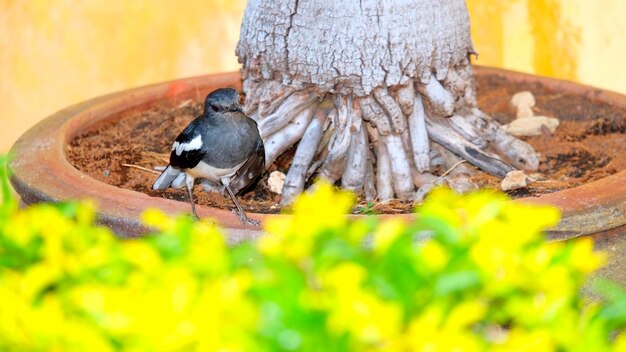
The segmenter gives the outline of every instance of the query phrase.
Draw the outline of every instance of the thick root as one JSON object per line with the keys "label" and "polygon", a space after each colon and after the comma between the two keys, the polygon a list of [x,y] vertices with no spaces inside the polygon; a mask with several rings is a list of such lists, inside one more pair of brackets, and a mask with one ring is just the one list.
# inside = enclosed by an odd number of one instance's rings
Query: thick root
{"label": "thick root", "polygon": [[258,115],[259,120],[258,125],[261,136],[264,139],[282,129],[286,126],[297,116],[301,116],[301,112],[304,110],[310,110],[311,106],[313,106],[316,98],[314,94],[305,92],[297,92],[285,99],[284,103],[278,107],[274,113],[264,118],[262,116]]}
{"label": "thick root", "polygon": [[392,92],[404,115],[409,117],[413,111],[414,102],[416,95],[414,85],[414,81],[412,80],[406,84],[402,86],[394,92]]}
{"label": "thick root", "polygon": [[342,187],[358,194],[363,188],[369,159],[368,158],[369,150],[368,145],[367,134],[364,127],[362,125],[363,121],[359,118],[357,130],[352,134],[351,143],[349,150],[344,174],[341,179]]}
{"label": "thick root", "polygon": [[386,114],[378,103],[371,97],[368,96],[363,98],[359,101],[363,114],[363,118],[367,121],[371,122],[377,130],[379,135],[386,135],[392,133],[392,126],[390,121]]}
{"label": "thick root", "polygon": [[471,143],[475,145],[481,149],[485,149],[489,143],[483,138],[483,133],[477,129],[465,118],[461,116],[457,115],[452,115],[448,120],[449,124],[453,129]]}
{"label": "thick root", "polygon": [[495,121],[478,109],[476,107],[468,117],[473,125],[481,129],[483,133],[498,154],[503,155],[505,159],[518,168],[534,171],[538,169],[539,163],[539,156],[529,144],[509,134]]}
{"label": "thick root", "polygon": [[408,123],[413,159],[416,169],[420,172],[425,172],[430,170],[429,149],[429,144],[428,133],[426,127],[426,117],[421,97],[418,95],[413,97],[412,109],[408,119]]}
{"label": "thick root", "polygon": [[392,184],[392,177],[390,157],[385,144],[379,139],[376,144],[377,166],[376,173],[376,177],[377,199],[380,201],[386,201],[394,198],[394,192]]}
{"label": "thick root", "polygon": [[394,191],[397,197],[402,200],[410,199],[413,195],[414,189],[411,170],[401,137],[394,134],[392,134],[385,136],[381,136],[381,140],[385,146],[390,160]]}
{"label": "thick root", "polygon": [[372,151],[368,148],[367,154],[368,156],[366,168],[366,172],[364,182],[364,192],[366,201],[371,201],[375,200],[377,196],[376,185],[376,177],[373,164],[375,159]]}
{"label": "thick root", "polygon": [[374,90],[374,95],[376,100],[380,105],[386,113],[392,126],[392,131],[397,134],[401,134],[402,132],[406,130],[406,120],[400,107],[398,103],[389,93],[389,91],[385,88],[380,87]]}
{"label": "thick root", "polygon": [[458,192],[465,192],[476,187],[469,179],[473,170],[460,160],[465,160],[488,173],[503,177],[515,167],[536,170],[538,165],[538,156],[528,144],[506,133],[499,124],[477,108],[471,68],[467,63],[414,80],[408,80],[397,86],[376,88],[368,95],[361,96],[339,95],[315,91],[309,87],[299,90],[276,83],[243,84],[249,88],[257,87],[262,93],[248,95],[257,102],[246,102],[246,111],[257,119],[266,150],[266,166],[270,166],[278,156],[299,141],[292,164],[286,176],[281,204],[289,204],[303,190],[308,179],[316,175],[333,183],[340,181],[343,188],[364,193],[367,200],[385,201],[395,198],[420,202],[434,186],[445,183]]}
{"label": "thick root", "polygon": [[279,132],[269,136],[265,140],[265,164],[267,169],[276,159],[276,158],[288,149],[300,139],[306,130],[317,106],[309,106],[308,108],[302,111]]}
{"label": "thick root", "polygon": [[307,172],[310,166],[322,136],[324,121],[326,117],[325,113],[322,109],[318,109],[299,143],[290,168],[286,176],[282,191],[282,195],[281,204],[283,205],[292,203],[295,198],[303,191],[306,180]]}
{"label": "thick root", "polygon": [[328,154],[320,170],[319,175],[333,183],[341,178],[344,171],[351,139],[351,126],[362,118],[361,110],[358,104],[354,103],[351,98],[341,97],[338,101],[336,119],[332,122],[335,126],[335,131],[334,138],[331,137],[329,144]]}
{"label": "thick root", "polygon": [[447,149],[460,156],[474,165],[489,173],[499,177],[505,177],[508,172],[513,170],[513,167],[499,159],[486,153],[465,139],[451,128],[447,127],[441,122],[428,116],[427,123],[428,133],[432,140],[443,146]]}
{"label": "thick root", "polygon": [[445,117],[451,117],[454,113],[454,98],[451,93],[446,90],[440,83],[435,76],[432,76],[426,85],[418,85],[418,91],[427,101],[431,109],[438,115]]}

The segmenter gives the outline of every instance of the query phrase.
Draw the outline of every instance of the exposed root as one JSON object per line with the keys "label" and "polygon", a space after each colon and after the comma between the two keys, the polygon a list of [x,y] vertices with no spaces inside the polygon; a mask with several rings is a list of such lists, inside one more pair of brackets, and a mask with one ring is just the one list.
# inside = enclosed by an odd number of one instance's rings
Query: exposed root
{"label": "exposed root", "polygon": [[363,98],[359,101],[363,114],[364,119],[371,122],[377,130],[379,135],[386,135],[392,132],[391,123],[386,114],[377,102],[371,97],[368,96]]}
{"label": "exposed root", "polygon": [[321,109],[317,109],[313,118],[306,130],[299,144],[295,154],[290,168],[286,176],[282,191],[282,195],[281,204],[283,205],[292,203],[296,196],[300,194],[304,189],[307,173],[312,161],[322,136],[324,121],[326,117],[325,112]]}
{"label": "exposed root", "polygon": [[471,143],[475,145],[481,149],[485,149],[488,145],[487,141],[483,137],[483,133],[477,129],[465,118],[458,115],[454,115],[447,119],[450,125],[455,131],[461,135]]}
{"label": "exposed root", "polygon": [[389,93],[388,88],[380,87],[375,89],[373,93],[376,100],[387,114],[391,123],[391,128],[394,133],[399,134],[406,130],[406,120],[401,109],[399,104]]}
{"label": "exposed root", "polygon": [[437,180],[435,181],[426,183],[416,191],[413,197],[413,202],[416,204],[421,204],[425,198],[433,189],[439,185],[443,184],[443,180]]}
{"label": "exposed root", "polygon": [[300,139],[304,133],[315,111],[316,106],[310,106],[301,112],[285,127],[280,132],[271,135],[265,139],[265,161],[266,169],[274,162],[276,158],[288,149]]}
{"label": "exposed root", "polygon": [[417,179],[418,189],[425,185],[425,184],[435,182],[438,178],[438,177],[430,173],[423,173],[419,175]]}
{"label": "exposed root", "polygon": [[292,120],[301,115],[300,113],[304,110],[310,110],[311,106],[313,106],[316,98],[313,93],[305,92],[299,92],[291,95],[278,107],[274,113],[264,118],[259,115],[259,120],[258,125],[261,136],[264,139],[282,129],[289,124]]}
{"label": "exposed root", "polygon": [[462,173],[455,175],[443,175],[440,177],[432,179],[422,185],[413,196],[413,202],[417,204],[422,203],[426,196],[437,186],[445,184],[457,193],[465,193],[476,188],[476,186],[467,174]]}
{"label": "exposed root", "polygon": [[532,147],[527,143],[509,134],[495,121],[478,109],[476,107],[468,117],[473,124],[482,130],[485,136],[498,154],[503,155],[508,161],[519,168],[534,171],[538,169],[539,163],[539,157]]}
{"label": "exposed root", "polygon": [[421,97],[418,95],[413,97],[412,111],[408,118],[408,125],[409,129],[413,160],[416,168],[420,172],[424,172],[429,171],[430,167],[429,148],[429,140],[425,122],[426,117]]}
{"label": "exposed root", "polygon": [[353,132],[344,174],[341,178],[343,188],[359,193],[363,188],[367,169],[368,157],[369,152],[368,147],[367,133],[362,125],[362,120],[359,118],[357,131]]}
{"label": "exposed root", "polygon": [[351,127],[355,121],[361,120],[362,116],[360,108],[351,98],[341,97],[338,102],[336,118],[333,122],[335,129],[334,139],[332,136],[329,143],[328,154],[320,170],[319,175],[333,183],[341,178],[344,171],[351,139]]}
{"label": "exposed root", "polygon": [[388,151],[384,142],[379,138],[376,143],[377,166],[376,173],[376,177],[377,199],[380,201],[386,201],[394,198],[394,192],[392,184],[391,163]]}
{"label": "exposed root", "polygon": [[445,162],[446,172],[442,173],[440,177],[444,177],[450,174],[454,176],[458,174],[462,174],[471,175],[472,173],[466,165],[463,165],[468,161],[458,157],[458,156],[447,150],[443,147],[441,145],[435,144],[434,147],[442,157]]}
{"label": "exposed root", "polygon": [[418,85],[418,91],[428,102],[431,109],[438,115],[446,117],[451,117],[454,113],[454,98],[451,93],[446,90],[433,74],[427,84]]}
{"label": "exposed root", "polygon": [[416,186],[415,179],[420,173],[416,168],[412,155],[413,154],[412,149],[410,138],[408,130],[405,130],[400,136],[404,150],[407,155],[407,159],[411,173],[411,177],[413,181],[414,186]]}
{"label": "exposed root", "polygon": [[392,134],[385,136],[381,136],[381,140],[385,146],[388,154],[391,167],[391,171],[393,182],[393,188],[397,198],[404,200],[410,199],[412,197],[414,190],[411,171],[408,159],[400,136]]}
{"label": "exposed root", "polygon": [[333,108],[326,118],[323,127],[323,134],[320,142],[315,153],[314,160],[307,172],[307,179],[309,179],[319,168],[324,162],[329,152],[328,146],[331,140],[335,138],[334,126],[331,122],[337,120],[337,110]]}
{"label": "exposed root", "polygon": [[409,117],[413,111],[413,107],[416,96],[414,85],[414,81],[412,80],[406,84],[402,86],[394,92],[392,92],[404,115]]}
{"label": "exposed root", "polygon": [[289,204],[303,190],[308,179],[316,175],[333,183],[340,180],[342,187],[365,195],[366,200],[388,201],[394,198],[419,202],[437,185],[446,184],[457,192],[465,192],[476,187],[470,180],[473,170],[464,165],[465,160],[486,172],[502,178],[516,167],[534,170],[538,167],[538,156],[528,144],[506,133],[499,124],[477,108],[471,66],[461,65],[446,72],[438,71],[424,84],[420,81],[411,80],[395,87],[378,87],[368,95],[357,97],[346,95],[327,94],[324,99],[310,89],[298,90],[280,84],[256,84],[264,93],[250,96],[258,100],[251,114],[257,118],[266,149],[266,166],[270,166],[278,156],[299,141],[298,147],[283,186],[281,205]]}
{"label": "exposed root", "polygon": [[469,142],[451,128],[445,126],[439,121],[428,116],[427,121],[427,128],[429,136],[436,142],[449,150],[467,160],[474,165],[489,173],[499,177],[504,177],[508,172],[513,170],[513,167],[494,156],[489,155]]}
{"label": "exposed root", "polygon": [[429,157],[430,155],[430,166],[431,170],[444,170],[447,168],[447,164],[445,158],[439,153],[438,148],[432,146],[437,146],[436,142],[431,144],[430,152]]}
{"label": "exposed root", "polygon": [[372,201],[376,198],[377,194],[376,187],[376,177],[373,164],[374,162],[374,156],[372,152],[368,147],[367,153],[366,172],[364,182],[364,192],[366,201]]}

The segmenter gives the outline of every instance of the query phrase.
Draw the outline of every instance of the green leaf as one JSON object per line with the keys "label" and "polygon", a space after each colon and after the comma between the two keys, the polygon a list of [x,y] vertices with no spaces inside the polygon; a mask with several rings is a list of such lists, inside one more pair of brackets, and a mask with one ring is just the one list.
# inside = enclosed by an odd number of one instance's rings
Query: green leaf
{"label": "green leaf", "polygon": [[11,159],[9,155],[0,155],[0,190],[2,193],[2,204],[13,204],[15,201],[12,194],[11,187],[9,182],[10,172],[8,166],[10,159]]}
{"label": "green leaf", "polygon": [[480,275],[474,271],[461,271],[457,272],[446,274],[438,278],[435,285],[434,292],[435,296],[439,296],[439,297],[453,294],[472,289],[478,287],[481,281]]}

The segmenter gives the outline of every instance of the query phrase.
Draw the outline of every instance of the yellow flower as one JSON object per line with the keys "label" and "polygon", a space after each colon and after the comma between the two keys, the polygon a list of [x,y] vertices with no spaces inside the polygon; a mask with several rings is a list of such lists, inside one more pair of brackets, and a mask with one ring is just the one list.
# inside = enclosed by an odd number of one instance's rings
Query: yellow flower
{"label": "yellow flower", "polygon": [[593,250],[594,244],[592,238],[580,238],[573,241],[573,246],[572,251],[569,256],[569,264],[580,271],[582,273],[587,274],[592,272],[603,266],[606,261],[606,256],[604,253],[594,252]]}
{"label": "yellow flower", "polygon": [[428,240],[421,245],[420,250],[420,257],[428,267],[431,271],[437,272],[443,269],[447,264],[450,258],[450,254],[442,245],[437,242],[432,240]]}
{"label": "yellow flower", "polygon": [[373,236],[373,249],[374,253],[379,254],[385,253],[388,249],[399,236],[404,232],[406,228],[406,222],[400,219],[390,219],[380,223]]}
{"label": "yellow flower", "polygon": [[262,253],[269,255],[284,255],[293,260],[298,261],[311,254],[312,247],[319,237],[324,231],[333,230],[346,237],[350,234],[346,227],[348,220],[346,215],[350,210],[354,197],[351,193],[344,191],[335,191],[332,185],[325,182],[318,182],[309,193],[302,194],[295,202],[292,207],[293,215],[283,215],[268,219],[264,224],[264,228],[269,234],[260,239],[258,247]]}
{"label": "yellow flower", "polygon": [[445,323],[445,329],[454,330],[459,330],[467,328],[473,324],[480,321],[485,315],[487,311],[487,307],[484,302],[476,301],[464,301],[466,302],[461,302],[453,308],[451,312],[449,312]]}
{"label": "yellow flower", "polygon": [[149,208],[142,213],[141,218],[143,223],[148,226],[160,231],[170,231],[174,227],[175,223],[174,219],[166,215],[162,211],[153,208]]}
{"label": "yellow flower", "polygon": [[511,352],[527,352],[548,351],[552,351],[556,350],[555,342],[550,331],[546,329],[523,330],[515,328],[507,334],[507,339],[501,344],[495,346],[494,351]]}
{"label": "yellow flower", "polygon": [[312,192],[302,194],[295,202],[292,208],[295,219],[299,226],[298,230],[305,236],[323,229],[334,228],[344,225],[347,221],[346,214],[348,214],[354,201],[354,197],[352,193],[344,191],[335,190],[331,184],[322,181],[315,184]]}

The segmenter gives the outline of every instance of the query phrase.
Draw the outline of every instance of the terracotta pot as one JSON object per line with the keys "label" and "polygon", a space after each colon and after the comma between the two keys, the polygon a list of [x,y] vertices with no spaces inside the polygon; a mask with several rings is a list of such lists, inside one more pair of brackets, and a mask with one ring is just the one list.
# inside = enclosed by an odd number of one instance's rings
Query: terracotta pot
{"label": "terracotta pot", "polygon": [[[187,99],[201,101],[208,92],[219,87],[229,86],[240,88],[239,73],[228,73],[177,80],[129,90],[93,99],[67,108],[47,118],[26,132],[14,145],[11,152],[14,158],[10,165],[13,172],[11,183],[27,204],[36,202],[88,198],[97,202],[101,221],[120,234],[132,236],[145,232],[138,219],[140,214],[148,207],[157,207],[169,214],[188,212],[190,207],[187,203],[155,197],[109,185],[95,180],[77,170],[68,162],[65,150],[67,144],[80,133],[99,123],[119,119],[156,106],[174,106]],[[626,225],[626,170],[612,176],[578,187],[536,197],[516,200],[519,201],[553,205],[560,209],[563,217],[561,223],[549,232],[554,239],[566,239],[582,235],[597,234]],[[498,75],[509,81],[523,81],[544,86],[568,94],[580,95],[595,101],[610,104],[626,110],[626,96],[573,83],[490,68],[476,67],[476,75]],[[246,231],[259,229],[243,226],[230,211],[202,206],[197,206],[200,217],[214,217],[222,227],[229,229],[231,234],[248,235],[254,233]],[[261,219],[275,215],[251,214],[252,218]]]}

